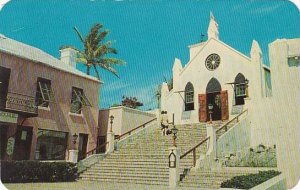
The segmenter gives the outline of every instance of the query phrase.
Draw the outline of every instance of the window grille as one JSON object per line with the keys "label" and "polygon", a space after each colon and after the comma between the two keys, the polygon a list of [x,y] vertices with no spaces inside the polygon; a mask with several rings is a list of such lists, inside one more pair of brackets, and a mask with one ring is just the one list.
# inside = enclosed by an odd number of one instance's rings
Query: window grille
{"label": "window grille", "polygon": [[43,107],[47,107],[49,106],[49,102],[51,102],[55,101],[54,92],[52,90],[51,86],[51,82],[50,80],[42,79],[38,79],[37,94],[36,94],[38,106]]}
{"label": "window grille", "polygon": [[71,111],[72,113],[76,113],[80,114],[81,112],[82,107],[83,105],[86,106],[91,106],[91,105],[89,101],[83,92],[83,90],[78,88],[73,87],[72,90],[71,107]]}

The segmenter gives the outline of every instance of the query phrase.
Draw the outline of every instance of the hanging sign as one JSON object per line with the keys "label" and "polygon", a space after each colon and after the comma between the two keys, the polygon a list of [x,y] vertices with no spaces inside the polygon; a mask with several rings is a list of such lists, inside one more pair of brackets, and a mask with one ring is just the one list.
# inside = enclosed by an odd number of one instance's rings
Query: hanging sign
{"label": "hanging sign", "polygon": [[0,122],[13,123],[17,123],[18,115],[18,114],[7,112],[0,111]]}
{"label": "hanging sign", "polygon": [[15,141],[14,137],[10,137],[7,142],[7,147],[6,152],[9,156],[13,154],[14,147]]}

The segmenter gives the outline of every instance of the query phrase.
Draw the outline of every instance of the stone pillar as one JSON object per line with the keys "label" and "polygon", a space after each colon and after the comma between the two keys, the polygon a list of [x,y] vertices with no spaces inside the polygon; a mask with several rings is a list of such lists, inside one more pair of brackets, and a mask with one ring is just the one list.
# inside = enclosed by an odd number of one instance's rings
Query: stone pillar
{"label": "stone pillar", "polygon": [[215,126],[212,124],[207,124],[206,129],[207,127],[207,137],[210,137],[208,145],[207,157],[208,156],[213,159],[217,159],[217,143],[216,139],[217,141],[216,134],[216,126]]}
{"label": "stone pillar", "polygon": [[69,162],[77,163],[78,157],[78,150],[76,150],[72,149],[74,150],[69,150]]}
{"label": "stone pillar", "polygon": [[[169,183],[169,187],[172,188],[176,187],[177,186],[180,179],[180,172],[179,174],[180,166],[180,156],[179,149],[176,147],[170,147],[169,150]],[[175,164],[174,161],[174,157],[175,159]]]}
{"label": "stone pillar", "polygon": [[108,132],[107,135],[107,140],[108,144],[107,147],[106,154],[112,153],[114,150],[114,144],[115,136],[113,132]]}

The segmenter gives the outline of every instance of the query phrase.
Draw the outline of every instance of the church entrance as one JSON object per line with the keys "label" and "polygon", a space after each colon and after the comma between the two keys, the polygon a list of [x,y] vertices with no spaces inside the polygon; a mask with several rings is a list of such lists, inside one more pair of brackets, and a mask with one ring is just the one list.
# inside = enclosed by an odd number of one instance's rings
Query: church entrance
{"label": "church entrance", "polygon": [[226,120],[229,118],[228,103],[228,95],[227,91],[222,91],[221,86],[218,80],[214,78],[212,78],[209,82],[206,89],[206,94],[199,94],[199,121],[202,122],[206,122],[210,120],[210,108],[212,112],[212,119],[213,121],[222,120]]}
{"label": "church entrance", "polygon": [[207,97],[206,95],[207,101],[207,121],[211,120],[210,119],[209,106],[210,104],[212,107],[212,121],[221,120],[221,105],[220,94],[220,90],[219,92],[207,93]]}

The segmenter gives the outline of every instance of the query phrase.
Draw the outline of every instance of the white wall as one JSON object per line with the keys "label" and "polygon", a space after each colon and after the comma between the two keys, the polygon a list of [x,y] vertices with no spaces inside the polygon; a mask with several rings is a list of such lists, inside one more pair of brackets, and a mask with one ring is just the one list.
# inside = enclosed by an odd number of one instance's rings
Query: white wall
{"label": "white wall", "polygon": [[231,153],[241,152],[241,151],[246,149],[250,147],[250,138],[251,130],[250,121],[248,117],[247,117],[243,119],[233,127],[230,129],[223,135],[217,140],[217,156],[223,158]]}
{"label": "white wall", "polygon": [[125,107],[123,106],[119,106],[117,107],[113,107],[109,109],[101,110],[99,112],[99,125],[100,135],[105,137],[110,128],[110,121],[109,117],[112,115],[114,116],[113,125],[113,131],[115,135],[119,135],[123,134],[136,127],[145,123],[150,120],[155,118],[156,116],[155,114],[142,111]]}

